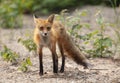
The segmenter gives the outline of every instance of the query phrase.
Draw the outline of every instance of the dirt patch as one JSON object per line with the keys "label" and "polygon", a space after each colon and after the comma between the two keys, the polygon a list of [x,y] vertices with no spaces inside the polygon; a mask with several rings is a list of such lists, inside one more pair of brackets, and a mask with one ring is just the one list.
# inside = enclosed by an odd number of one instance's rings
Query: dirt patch
{"label": "dirt patch", "polygon": [[[65,67],[65,71],[63,74],[59,73],[56,75],[52,73],[53,69],[52,68],[52,59],[50,51],[47,49],[44,50],[44,61],[43,59],[44,67],[44,72],[46,72],[47,73],[43,75],[45,76],[40,77],[38,73],[39,71],[38,64],[38,57],[33,55],[33,54],[28,52],[21,44],[17,42],[18,38],[23,37],[25,37],[25,33],[28,31],[32,33],[34,28],[33,20],[32,16],[24,16],[24,22],[23,20],[24,25],[22,29],[15,29],[11,30],[5,29],[0,29],[0,43],[3,43],[1,44],[0,45],[0,51],[2,48],[2,44],[6,44],[8,47],[17,52],[21,55],[19,56],[25,57],[30,56],[31,60],[32,60],[33,66],[29,68],[29,71],[25,73],[22,72],[18,70],[18,66],[10,65],[12,64],[5,62],[0,56],[0,83],[48,83],[46,82],[51,83],[119,83],[120,81],[120,61],[114,61],[110,59],[97,58],[93,59],[89,59],[89,62],[94,65],[92,69],[90,70],[86,69],[85,71],[82,66],[78,65],[72,61],[73,60],[67,58]],[[94,16],[95,15],[94,13],[99,9],[101,9],[104,15],[107,19],[107,20],[114,21],[112,20],[114,17],[114,13],[112,9],[110,8],[102,7],[98,6],[90,7],[92,6],[88,6],[80,9],[78,10],[83,11],[81,10],[85,9],[89,10],[91,14],[85,19],[82,19],[87,22],[88,22],[94,27],[96,27]],[[61,64],[61,56],[59,59],[59,68]],[[111,28],[108,32],[109,33],[107,34],[112,33],[111,36],[113,35]],[[84,29],[83,33],[87,32]],[[75,14],[73,13],[72,13],[73,15]]]}

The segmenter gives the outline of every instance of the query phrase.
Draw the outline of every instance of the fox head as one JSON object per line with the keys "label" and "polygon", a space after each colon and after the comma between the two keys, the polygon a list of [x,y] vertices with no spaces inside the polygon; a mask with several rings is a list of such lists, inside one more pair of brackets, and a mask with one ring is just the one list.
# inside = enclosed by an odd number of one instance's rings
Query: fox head
{"label": "fox head", "polygon": [[37,29],[38,29],[41,36],[46,37],[49,35],[51,30],[54,18],[54,14],[50,15],[46,20],[39,18],[35,17],[37,16],[32,17],[34,18],[34,22]]}

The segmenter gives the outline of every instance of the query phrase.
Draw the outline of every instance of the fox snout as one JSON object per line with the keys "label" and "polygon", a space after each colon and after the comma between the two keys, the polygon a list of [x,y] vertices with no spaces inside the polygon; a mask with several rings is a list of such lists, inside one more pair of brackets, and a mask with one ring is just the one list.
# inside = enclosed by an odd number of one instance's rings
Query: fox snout
{"label": "fox snout", "polygon": [[44,34],[43,32],[43,36],[47,36],[49,34],[45,32]]}
{"label": "fox snout", "polygon": [[46,37],[47,37],[49,33],[47,32],[41,32],[41,36]]}
{"label": "fox snout", "polygon": [[44,33],[45,37],[47,34],[48,33]]}

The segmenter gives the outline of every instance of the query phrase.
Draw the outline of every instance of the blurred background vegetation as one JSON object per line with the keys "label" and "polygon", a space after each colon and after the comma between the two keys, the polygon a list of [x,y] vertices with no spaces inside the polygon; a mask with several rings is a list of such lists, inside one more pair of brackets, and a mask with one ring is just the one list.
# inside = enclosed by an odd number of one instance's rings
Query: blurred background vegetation
{"label": "blurred background vegetation", "polygon": [[[21,27],[22,25],[22,20],[21,18],[23,14],[29,14],[38,13],[44,15],[55,12],[59,12],[63,9],[71,9],[82,6],[87,5],[100,5],[111,6],[111,1],[116,1],[114,0],[80,0],[82,1],[74,0],[62,0],[64,1],[58,0],[0,0],[0,25],[1,25],[0,27],[5,28],[12,28]],[[117,0],[116,6],[118,6],[120,2],[120,0]]]}

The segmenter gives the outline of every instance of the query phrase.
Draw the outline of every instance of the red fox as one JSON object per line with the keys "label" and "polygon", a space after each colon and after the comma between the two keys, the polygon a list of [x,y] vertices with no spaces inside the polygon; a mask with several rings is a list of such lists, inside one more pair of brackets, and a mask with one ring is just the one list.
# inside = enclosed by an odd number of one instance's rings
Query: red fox
{"label": "red fox", "polygon": [[68,35],[63,25],[61,25],[63,24],[57,21],[54,21],[54,19],[55,15],[53,14],[49,16],[46,20],[39,18],[38,19],[35,15],[34,18],[35,25],[34,36],[34,41],[37,46],[37,51],[39,55],[39,70],[40,68],[39,73],[41,75],[43,75],[43,67],[42,56],[43,58],[42,51],[43,47],[48,47],[50,50],[52,54],[53,64],[53,71],[54,73],[58,73],[58,57],[56,51],[56,44],[57,44],[61,53],[62,59],[62,63],[60,71],[62,73],[64,72],[65,58],[65,56],[71,57],[77,64],[80,64],[84,66],[84,68],[88,68],[88,63],[86,57],[83,55],[82,54],[77,48],[74,44],[71,37]]}

